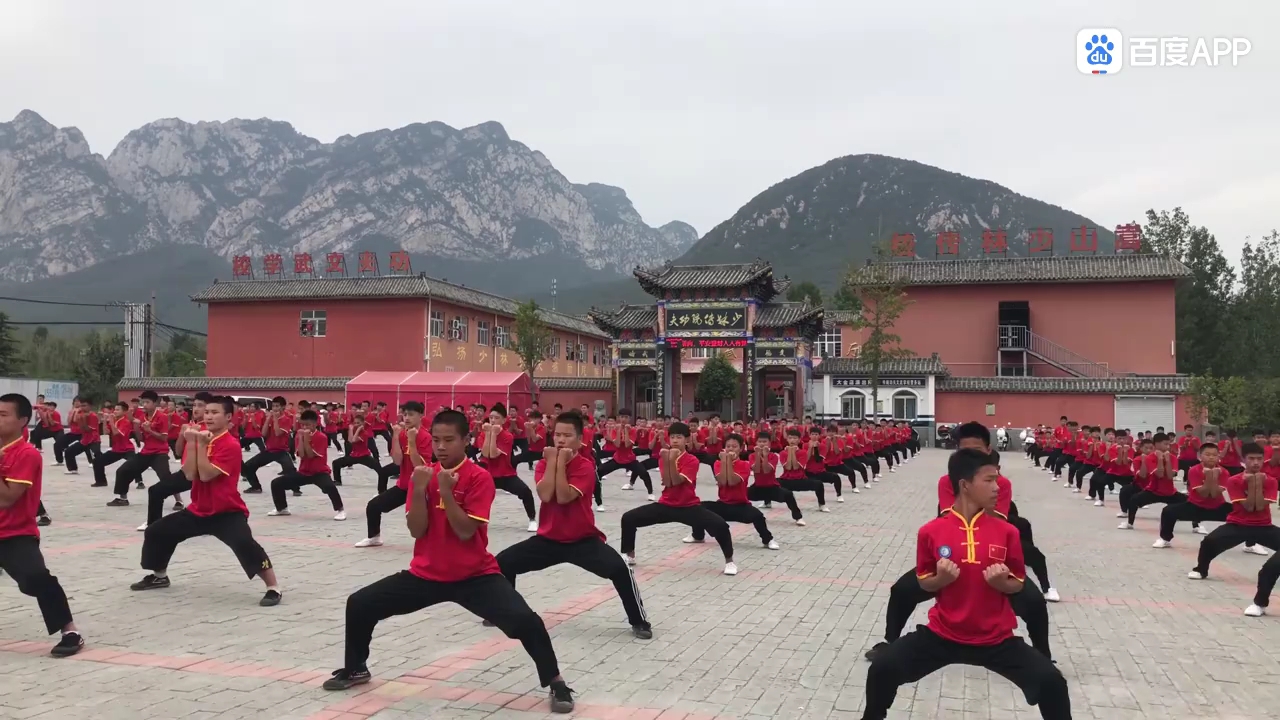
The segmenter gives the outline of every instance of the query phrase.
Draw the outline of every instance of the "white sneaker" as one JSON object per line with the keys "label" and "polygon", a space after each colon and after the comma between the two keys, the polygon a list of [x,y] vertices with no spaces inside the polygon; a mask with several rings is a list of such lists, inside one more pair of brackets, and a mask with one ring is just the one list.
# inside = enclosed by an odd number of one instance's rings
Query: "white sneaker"
{"label": "white sneaker", "polygon": [[873,476],[873,480],[874,482],[878,482],[882,479],[882,475],[878,474],[877,474]]}
{"label": "white sneaker", "polygon": [[1187,578],[1195,580],[1203,580],[1204,576],[1196,570],[1193,570],[1188,573]]}
{"label": "white sneaker", "polygon": [[1170,542],[1161,538],[1158,538],[1152,545],[1153,548],[1168,548],[1172,546],[1171,540]]}
{"label": "white sneaker", "polygon": [[1095,507],[1103,507],[1105,503],[1101,500],[1095,500],[1094,503],[1093,503]]}
{"label": "white sneaker", "polygon": [[1061,598],[1058,592],[1055,588],[1050,587],[1045,591],[1044,596],[1046,601],[1055,603],[1060,602]]}
{"label": "white sneaker", "polygon": [[806,524],[803,518],[794,521],[796,526],[805,526]]}
{"label": "white sneaker", "polygon": [[619,488],[624,491],[628,491],[633,490],[634,486],[629,483],[623,483]]}
{"label": "white sneaker", "polygon": [[1193,527],[1192,532],[1196,534],[1203,535],[1208,535],[1209,531],[1202,526]]}
{"label": "white sneaker", "polygon": [[771,550],[779,550],[780,546],[776,540],[770,540],[766,547]]}
{"label": "white sneaker", "polygon": [[845,502],[844,497],[842,496],[837,496],[836,500],[839,504]]}
{"label": "white sneaker", "polygon": [[1123,518],[1127,517],[1127,512],[1123,511],[1121,511],[1117,513],[1115,517],[1119,518]]}
{"label": "white sneaker", "polygon": [[336,521],[344,521],[348,518],[345,510],[341,510],[336,512],[333,519]]}
{"label": "white sneaker", "polygon": [[1073,493],[1077,493],[1077,494],[1081,492],[1081,489],[1076,487],[1073,487],[1072,490]]}
{"label": "white sneaker", "polygon": [[655,495],[651,493],[647,495],[647,500],[651,502],[655,501]]}
{"label": "white sneaker", "polygon": [[1270,552],[1266,549],[1258,545],[1250,546],[1246,545],[1242,547],[1242,551],[1246,553],[1262,556],[1269,556]]}
{"label": "white sneaker", "polygon": [[538,522],[535,518],[535,520],[530,520],[527,527],[527,532],[532,533],[536,533],[538,530]]}
{"label": "white sneaker", "polygon": [[735,563],[731,562],[727,562],[724,568],[723,574],[732,576],[738,574],[738,569]]}
{"label": "white sneaker", "polygon": [[76,470],[65,470],[63,475],[78,475],[78,471]]}
{"label": "white sneaker", "polygon": [[596,513],[597,512],[603,512],[607,511],[607,507],[602,504],[600,505],[596,505],[594,509]]}
{"label": "white sneaker", "polygon": [[634,556],[624,556],[626,560],[627,566],[636,566],[636,560]]}
{"label": "white sneaker", "polygon": [[274,509],[270,510],[266,515],[272,517],[277,516],[288,516],[292,514],[287,508],[282,510]]}
{"label": "white sneaker", "polygon": [[856,487],[855,486],[852,490],[852,492],[856,494],[860,494],[861,492],[861,490]]}
{"label": "white sneaker", "polygon": [[1068,488],[1072,487],[1072,483],[1070,481],[1066,481],[1068,482],[1064,483],[1063,487]]}
{"label": "white sneaker", "polygon": [[827,505],[824,505],[820,506],[819,511],[823,513],[830,513],[830,509]]}
{"label": "white sneaker", "polygon": [[1244,614],[1250,617],[1263,617],[1266,613],[1266,609],[1255,604],[1252,604],[1245,609]]}
{"label": "white sneaker", "polygon": [[59,461],[57,461],[53,464],[56,466],[62,466],[63,464],[63,462]]}
{"label": "white sneaker", "polygon": [[688,544],[701,543],[705,542],[705,539],[702,540],[696,539],[692,536],[687,536],[681,540],[682,542]]}
{"label": "white sneaker", "polygon": [[136,530],[140,532],[145,532],[149,524],[144,522],[144,523],[137,527]]}
{"label": "white sneaker", "polygon": [[383,543],[379,536],[375,536],[359,541],[353,546],[359,548],[376,547],[381,546]]}
{"label": "white sneaker", "polygon": [[1132,530],[1134,526],[1126,521],[1121,523],[1117,527],[1117,529],[1128,530]]}
{"label": "white sneaker", "polygon": [[889,469],[891,473],[896,473],[897,471],[897,466],[894,466]]}

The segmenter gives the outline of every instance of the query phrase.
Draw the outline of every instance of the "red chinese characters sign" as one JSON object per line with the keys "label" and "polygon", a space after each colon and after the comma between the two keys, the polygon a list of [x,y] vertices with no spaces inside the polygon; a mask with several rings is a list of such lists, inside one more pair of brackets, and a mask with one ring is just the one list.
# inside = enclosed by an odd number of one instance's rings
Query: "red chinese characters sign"
{"label": "red chinese characters sign", "polygon": [[1125,225],[1117,226],[1115,230],[1115,249],[1117,252],[1124,251],[1131,251],[1136,252],[1140,250],[1141,246],[1141,227],[1135,223],[1131,223]]}
{"label": "red chinese characters sign", "polygon": [[283,276],[283,259],[281,255],[277,253],[273,253],[265,256],[263,262],[264,274],[269,277],[276,277]]}
{"label": "red chinese characters sign", "polygon": [[936,246],[936,255],[940,256],[944,255],[955,256],[959,256],[960,244],[960,233],[953,231],[945,231],[937,233]]}
{"label": "red chinese characters sign", "polygon": [[372,273],[377,274],[379,271],[377,256],[374,252],[364,251],[359,254],[359,271],[361,274]]}
{"label": "red chinese characters sign", "polygon": [[314,269],[311,255],[307,253],[294,254],[294,271],[295,275],[303,275],[314,276]]}
{"label": "red chinese characters sign", "polygon": [[1028,235],[1028,255],[1041,254],[1053,254],[1054,248],[1054,235],[1052,229],[1044,228],[1033,228]]}
{"label": "red chinese characters sign", "polygon": [[232,265],[233,275],[233,279],[249,279],[253,278],[252,259],[250,256],[234,256]]}
{"label": "red chinese characters sign", "polygon": [[1098,248],[1097,237],[1097,229],[1086,226],[1079,227],[1071,230],[1070,251],[1073,253],[1079,252],[1084,253],[1096,253]]}
{"label": "red chinese characters sign", "polygon": [[890,250],[893,257],[915,257],[915,238],[914,234],[906,233],[894,233],[890,239]]}
{"label": "red chinese characters sign", "polygon": [[999,254],[1007,253],[1008,249],[1007,234],[1004,229],[988,229],[983,231],[982,236],[982,247],[984,254]]}
{"label": "red chinese characters sign", "polygon": [[395,251],[390,254],[390,271],[400,273],[412,273],[410,257],[408,253],[404,251]]}
{"label": "red chinese characters sign", "polygon": [[346,268],[345,255],[341,253],[332,252],[327,254],[326,259],[326,274],[337,274],[346,275]]}

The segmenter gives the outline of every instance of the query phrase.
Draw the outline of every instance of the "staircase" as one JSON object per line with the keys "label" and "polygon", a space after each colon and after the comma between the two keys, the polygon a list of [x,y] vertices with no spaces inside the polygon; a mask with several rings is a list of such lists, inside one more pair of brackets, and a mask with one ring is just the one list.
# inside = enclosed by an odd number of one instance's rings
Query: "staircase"
{"label": "staircase", "polygon": [[1033,332],[1027,326],[1013,325],[1000,325],[998,352],[1022,352],[1075,377],[1092,378],[1109,378],[1115,375],[1107,365],[1090,360]]}

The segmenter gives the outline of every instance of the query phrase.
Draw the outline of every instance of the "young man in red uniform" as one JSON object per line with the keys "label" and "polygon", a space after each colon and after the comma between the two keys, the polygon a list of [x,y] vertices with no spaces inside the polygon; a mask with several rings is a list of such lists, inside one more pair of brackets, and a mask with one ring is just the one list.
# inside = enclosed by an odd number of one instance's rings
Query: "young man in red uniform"
{"label": "young man in red uniform", "polygon": [[319,420],[318,414],[311,408],[300,413],[296,447],[299,460],[297,470],[283,474],[272,480],[271,491],[274,507],[267,516],[286,516],[291,514],[288,508],[286,492],[296,490],[305,485],[315,485],[331,499],[335,522],[347,519],[342,498],[331,477],[328,461],[329,438],[318,428]]}
{"label": "young man in red uniform", "polygon": [[147,488],[142,479],[143,472],[150,469],[160,482],[169,476],[168,416],[157,407],[158,397],[154,391],[147,390],[140,395],[142,415],[133,417],[134,432],[142,439],[142,445],[138,453],[127,458],[116,472],[114,493],[117,497],[106,504],[112,507],[129,506],[128,493],[131,483],[136,483],[138,490]]}
{"label": "young man in red uniform", "polygon": [[514,450],[514,439],[511,433],[504,429],[506,418],[506,407],[500,402],[494,405],[481,428],[481,455],[486,469],[493,480],[495,487],[515,496],[521,500],[528,518],[528,532],[537,532],[538,524],[532,492],[526,483],[519,478],[512,463],[512,454]]}
{"label": "young man in red uniform", "polygon": [[825,487],[821,480],[810,478],[806,470],[808,449],[803,443],[802,430],[793,427],[787,430],[786,445],[780,453],[781,473],[779,481],[780,486],[791,493],[804,492],[814,492],[821,512],[830,512],[825,502]]}
{"label": "young man in red uniform", "polygon": [[[1253,443],[1247,443],[1240,448],[1245,465],[1242,473],[1229,477],[1226,481],[1226,492],[1230,499],[1232,509],[1224,524],[1212,531],[1200,544],[1197,566],[1187,574],[1190,579],[1204,579],[1208,577],[1209,565],[1220,554],[1243,543],[1252,543],[1280,552],[1280,529],[1273,525],[1270,506],[1277,501],[1277,480],[1263,471],[1264,449]],[[1247,615],[1261,615],[1268,604],[1267,599],[1280,571],[1280,565],[1269,560],[1262,569],[1269,574],[1264,578],[1261,571],[1259,577],[1259,594]],[[1266,594],[1261,592],[1266,579]]]}
{"label": "young man in red uniform", "polygon": [[194,446],[191,452],[186,452],[182,471],[192,484],[190,504],[183,510],[164,517],[146,527],[141,555],[141,567],[150,572],[141,580],[131,585],[133,591],[142,591],[169,587],[168,565],[178,544],[191,538],[212,535],[230,547],[248,578],[261,577],[267,589],[258,605],[266,607],[278,605],[282,597],[273,566],[265,551],[254,539],[248,523],[249,512],[238,490],[242,452],[238,440],[228,431],[236,403],[229,397],[218,397],[206,405],[204,418],[208,430],[200,431],[193,425],[183,430],[186,443]]}
{"label": "young man in red uniform", "polygon": [[1156,434],[1153,439],[1153,449],[1144,457],[1144,466],[1139,469],[1139,474],[1144,476],[1147,481],[1146,488],[1127,499],[1127,521],[1120,524],[1118,529],[1132,529],[1138,510],[1150,504],[1161,503],[1167,506],[1184,503],[1188,499],[1186,495],[1177,491],[1174,482],[1177,466],[1177,461],[1169,450],[1169,437],[1163,434]]}
{"label": "young man in red uniform", "polygon": [[[399,472],[396,485],[380,493],[366,504],[367,537],[354,545],[359,548],[382,546],[380,533],[382,515],[404,506],[412,486],[412,475],[415,468],[429,464],[432,457],[431,435],[422,428],[425,405],[416,401],[410,401],[403,404],[400,409],[403,424],[397,422],[392,428],[391,458],[390,473]],[[384,476],[388,468],[384,468]]]}
{"label": "young man in red uniform", "polygon": [[128,404],[122,401],[116,404],[113,416],[109,421],[107,427],[109,434],[109,449],[95,460],[93,464],[95,481],[92,486],[97,487],[104,487],[108,485],[105,472],[107,467],[121,460],[127,460],[133,456],[135,452],[132,434],[133,426]]}
{"label": "young man in red uniform", "polygon": [[867,673],[864,720],[884,720],[901,685],[912,683],[953,663],[987,668],[1011,680],[1047,720],[1069,720],[1071,714],[1066,680],[1050,660],[1013,634],[1017,621],[1010,600],[1023,589],[1025,571],[1017,529],[991,513],[999,495],[998,462],[993,455],[972,448],[955,452],[947,465],[956,498],[953,508],[923,526],[918,533],[916,572],[921,589],[937,597],[927,624],[878,650]]}
{"label": "young man in red uniform", "polygon": [[369,440],[372,436],[372,431],[367,424],[363,412],[358,412],[347,429],[346,455],[334,461],[332,468],[335,485],[342,486],[342,471],[358,465],[370,469],[378,479],[378,493],[385,492],[388,479],[382,472],[382,468],[372,455],[369,446]]}
{"label": "young man in red uniform", "polygon": [[1224,522],[1231,511],[1231,504],[1224,495],[1229,474],[1220,466],[1218,447],[1210,442],[1199,446],[1199,459],[1189,470],[1187,476],[1188,487],[1187,502],[1166,505],[1161,514],[1159,536],[1152,547],[1159,548],[1171,547],[1177,521],[1192,521],[1194,533],[1205,535],[1210,534],[1199,524],[1204,521]]}
{"label": "young man in red uniform", "polygon": [[712,414],[708,419],[707,424],[698,429],[696,433],[696,445],[698,449],[695,453],[703,464],[713,465],[723,450],[725,439],[728,433],[728,428],[722,425],[720,415]]}
{"label": "young man in red uniform", "polygon": [[826,459],[833,450],[830,446],[829,439],[823,437],[821,427],[814,425],[809,428],[808,441],[803,447],[805,476],[811,480],[833,485],[837,498],[837,502],[843,502],[841,478],[838,474],[828,471]]}
{"label": "young man in red uniform", "polygon": [[1184,434],[1178,438],[1174,448],[1178,463],[1179,470],[1182,474],[1182,479],[1185,486],[1189,484],[1189,470],[1199,462],[1199,450],[1201,443],[1200,439],[1194,434],[1194,425],[1186,424],[1184,428]]}
{"label": "young man in red uniform", "polygon": [[244,408],[241,441],[242,448],[247,451],[254,446],[259,453],[266,451],[263,433],[268,413],[256,401]]}
{"label": "young man in red uniform", "polygon": [[548,431],[541,412],[535,408],[529,410],[523,421],[523,429],[525,444],[523,451],[517,453],[512,464],[517,467],[522,464],[528,464],[530,470],[534,470],[534,465],[542,458],[547,445]]}
{"label": "young man in red uniform", "polygon": [[621,549],[630,564],[635,564],[635,539],[638,528],[670,523],[680,523],[695,529],[701,527],[716,539],[723,553],[725,561],[724,575],[736,575],[732,537],[727,523],[717,515],[703,507],[696,491],[696,478],[702,462],[686,449],[691,433],[688,425],[675,421],[668,428],[668,438],[672,449],[659,452],[659,470],[663,489],[657,502],[636,507],[624,513],[621,519],[622,531]]}
{"label": "young man in red uniform", "polygon": [[[1242,444],[1234,429],[1227,431],[1221,442],[1218,442],[1222,466],[1232,475],[1240,474],[1243,470]],[[1205,442],[1211,442],[1212,433],[1206,433]]]}
{"label": "young man in red uniform", "polygon": [[[726,521],[753,525],[767,549],[776,550],[781,549],[768,528],[766,519],[759,509],[755,508],[749,499],[747,482],[751,472],[751,463],[742,457],[743,439],[735,433],[730,433],[724,440],[724,449],[712,467],[717,484],[719,498],[715,501],[703,501],[701,505]],[[705,541],[705,530],[695,526],[690,535],[682,540],[686,543],[701,543]]]}
{"label": "young man in red uniform", "polygon": [[614,471],[621,469],[628,471],[629,481],[623,484],[621,489],[628,491],[633,489],[636,477],[642,481],[649,496],[653,497],[653,484],[648,472],[639,461],[636,451],[636,444],[640,435],[640,429],[632,425],[632,417],[630,411],[624,408],[619,410],[617,425],[614,430],[614,452],[610,459],[598,467],[598,475],[602,479]]}
{"label": "young man in red uniform", "polygon": [[78,474],[77,456],[83,454],[91,465],[101,453],[100,420],[98,414],[94,412],[90,403],[81,401],[74,414],[74,425],[77,431],[74,439],[64,449],[64,458],[67,474]]}
{"label": "young man in red uniform", "polygon": [[622,556],[605,542],[605,536],[598,528],[592,511],[590,494],[596,477],[592,461],[580,452],[584,421],[580,414],[571,411],[557,417],[553,435],[554,447],[546,447],[534,473],[540,502],[538,535],[507,547],[496,558],[502,573],[514,586],[518,575],[569,563],[612,582],[621,600],[634,636],[640,639],[652,639],[652,629],[644,610],[634,575]]}
{"label": "young man in red uniform", "polygon": [[42,491],[43,458],[39,450],[22,438],[32,417],[32,405],[24,395],[6,394],[0,397],[0,571],[13,578],[22,594],[36,598],[49,635],[62,632],[62,638],[50,653],[58,658],[77,654],[85,643],[74,623],[65,592],[56,578],[48,570],[40,548],[37,520]]}
{"label": "young man in red uniform", "polygon": [[498,562],[488,550],[488,523],[496,487],[489,473],[466,457],[470,429],[466,416],[454,411],[442,411],[434,417],[431,429],[432,445],[437,463],[414,468],[406,506],[406,524],[415,541],[410,569],[386,577],[350,595],[346,607],[346,642],[344,666],[323,684],[326,690],[345,690],[371,680],[367,665],[370,642],[377,623],[390,617],[407,614],[450,601],[497,626],[508,637],[520,641],[536,665],[541,685],[550,688],[550,709],[557,714],[573,711],[572,691],[560,675],[557,659],[544,623],[502,574]]}
{"label": "young man in red uniform", "polygon": [[1150,439],[1141,439],[1137,445],[1137,450],[1131,462],[1131,468],[1132,482],[1122,487],[1118,494],[1120,512],[1117,517],[1125,518],[1123,525],[1127,524],[1128,510],[1128,503],[1136,494],[1147,489],[1151,479],[1151,474],[1155,467],[1154,450],[1154,445]]}
{"label": "young man in red uniform", "polygon": [[286,411],[286,402],[284,396],[273,397],[271,411],[267,414],[263,426],[264,450],[243,463],[241,474],[251,487],[245,489],[246,494],[262,493],[261,483],[257,476],[258,470],[271,463],[279,464],[283,473],[287,474],[295,471],[295,466],[290,453],[291,438],[294,427],[294,417]]}
{"label": "young man in red uniform", "polygon": [[764,502],[766,509],[771,507],[772,502],[781,502],[786,504],[796,525],[804,527],[805,521],[792,492],[780,485],[778,478],[781,462],[779,454],[772,451],[773,433],[763,429],[756,435],[756,449],[750,461],[750,471],[753,481],[747,491],[748,499],[752,502]]}
{"label": "young man in red uniform", "polygon": [[[148,488],[148,508],[147,521],[138,527],[137,531],[145,531],[150,524],[160,519],[163,514],[163,503],[170,495],[176,495],[178,500],[173,507],[174,512],[184,508],[181,498],[181,493],[191,490],[192,484],[181,469],[175,472],[171,472],[167,478],[153,485]],[[202,433],[208,429],[204,421],[204,415],[207,404],[215,399],[209,392],[199,392],[194,396],[190,421],[179,428],[179,433],[175,448],[180,460],[185,464],[187,454],[194,451],[196,443],[188,443],[186,431],[190,428]]]}

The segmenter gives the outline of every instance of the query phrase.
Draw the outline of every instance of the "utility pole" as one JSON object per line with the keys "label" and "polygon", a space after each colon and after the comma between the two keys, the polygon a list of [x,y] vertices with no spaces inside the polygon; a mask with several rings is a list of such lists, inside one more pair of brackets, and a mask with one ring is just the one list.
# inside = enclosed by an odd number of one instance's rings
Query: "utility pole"
{"label": "utility pole", "polygon": [[153,290],[150,304],[148,305],[147,352],[146,356],[147,362],[147,370],[145,374],[146,377],[154,377],[156,348],[156,296]]}
{"label": "utility pole", "polygon": [[551,298],[552,296],[552,305],[551,310],[556,311],[557,291],[558,280],[553,278],[552,283]]}

